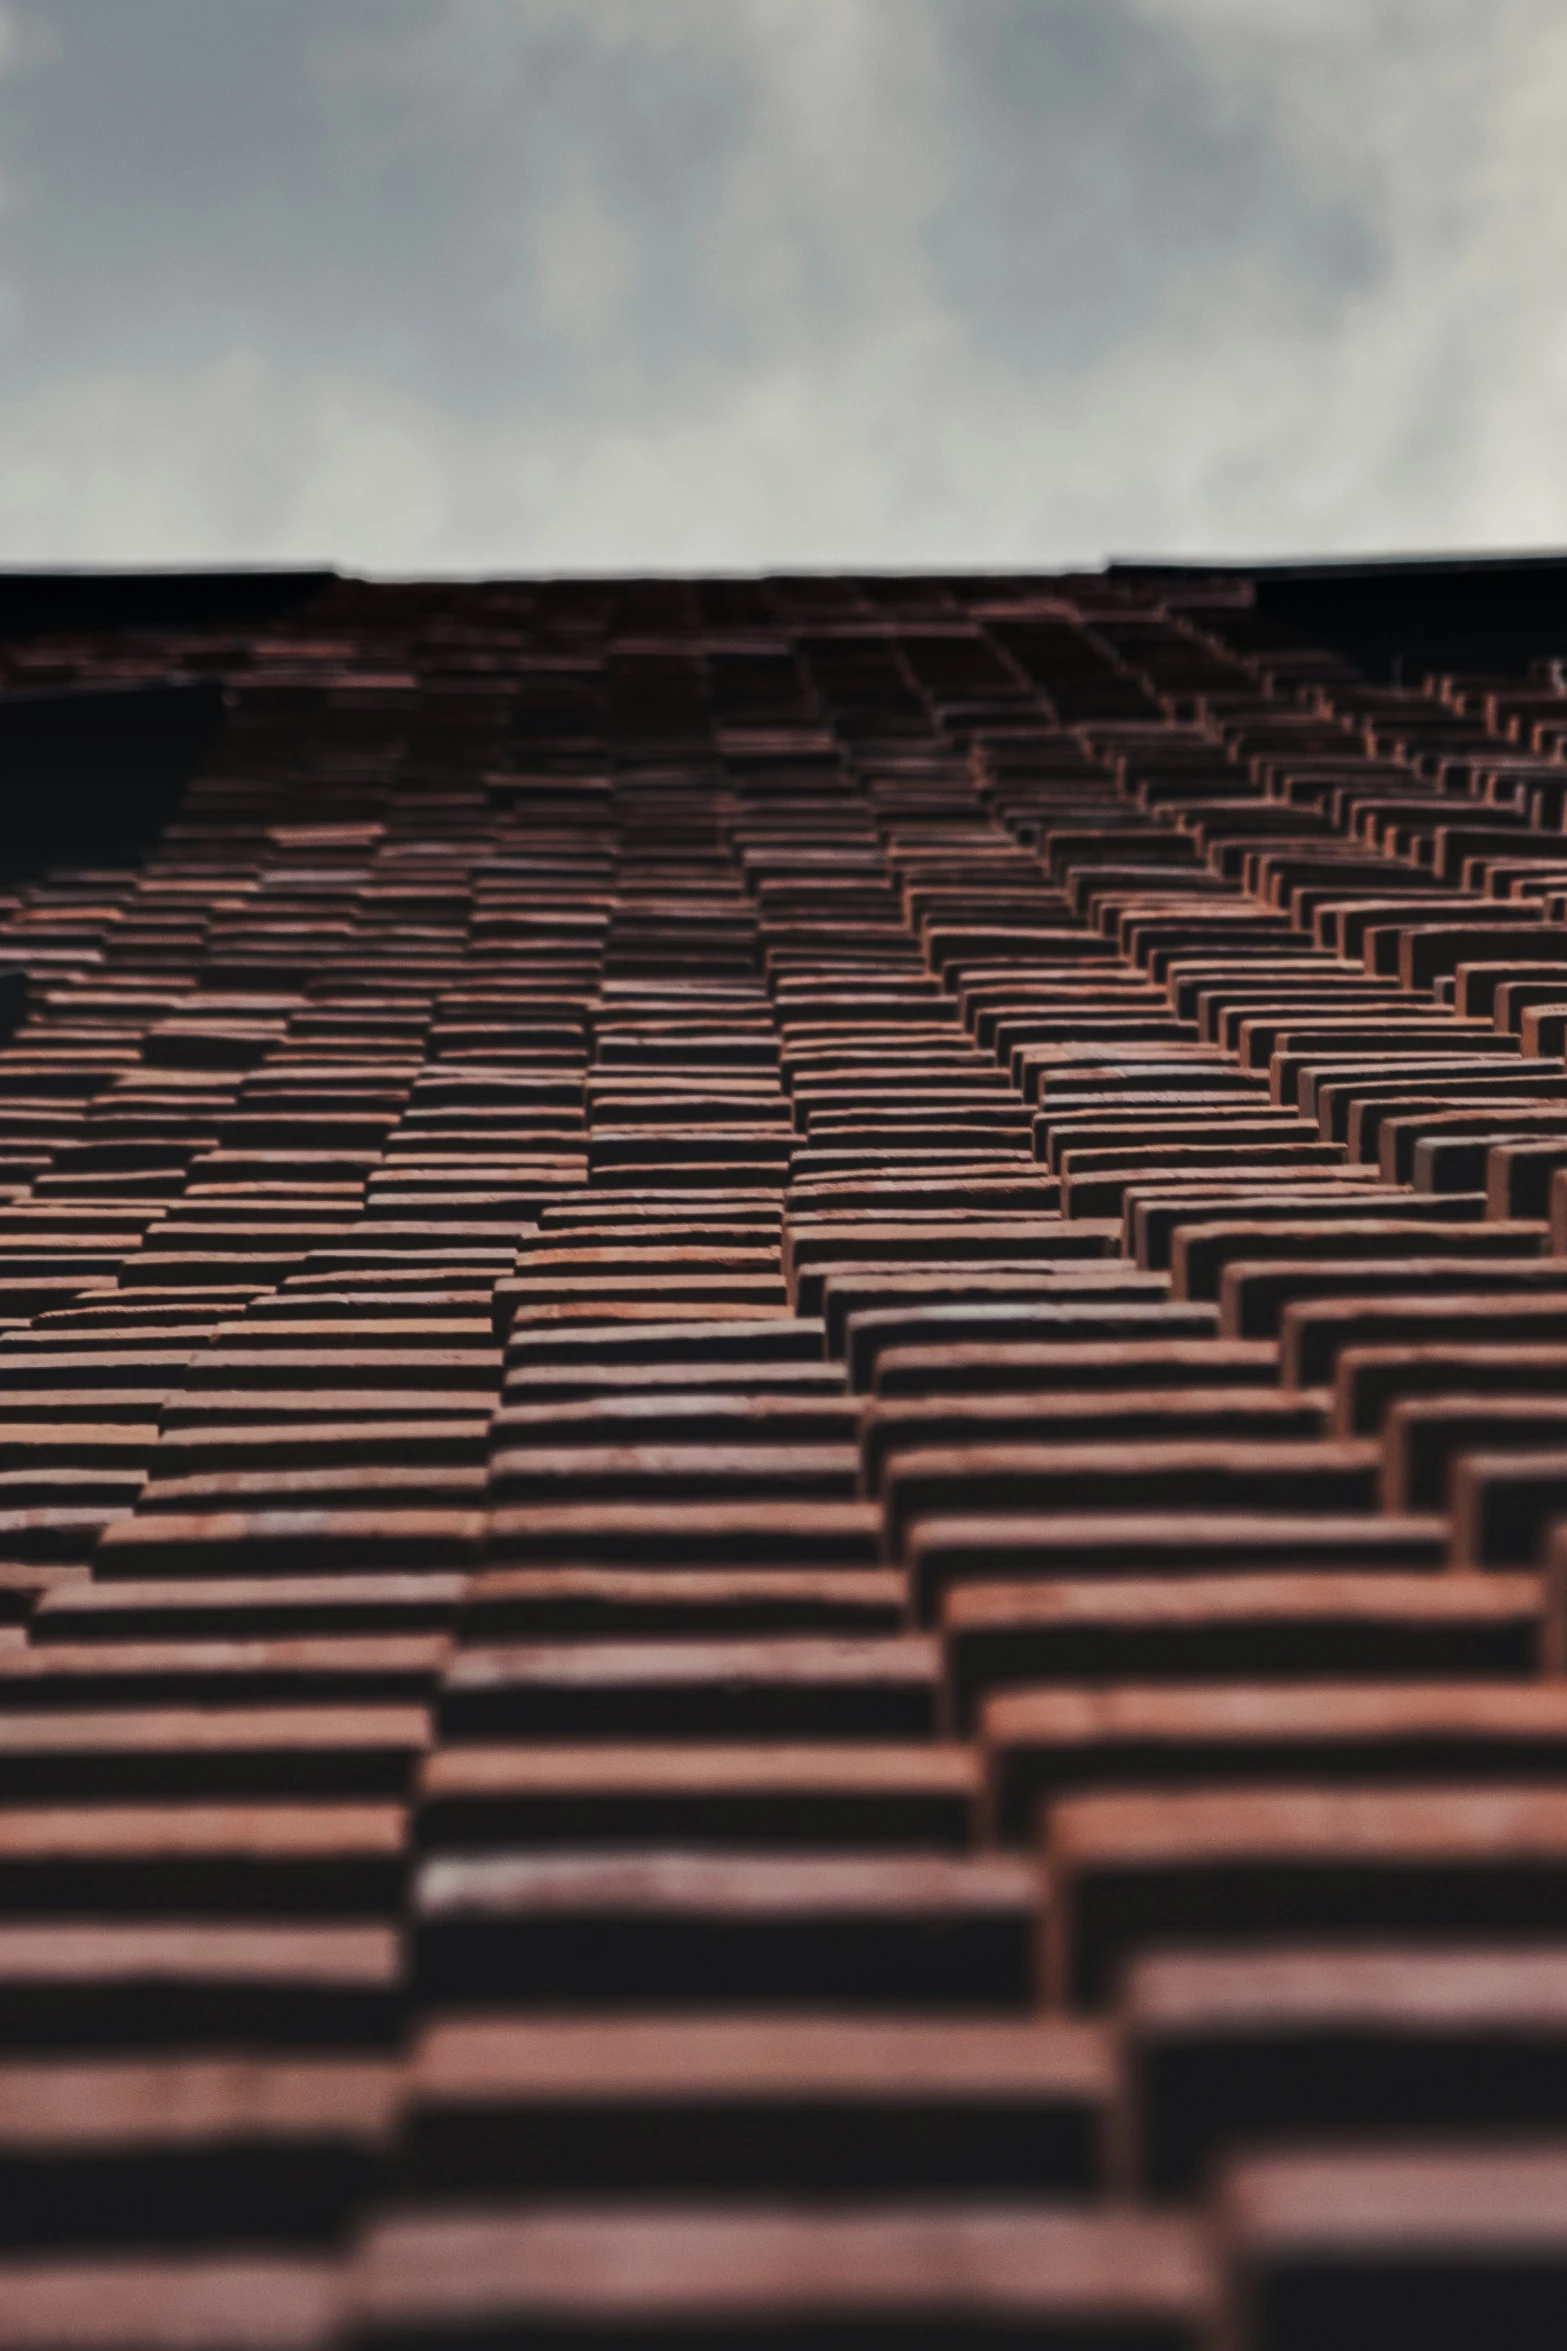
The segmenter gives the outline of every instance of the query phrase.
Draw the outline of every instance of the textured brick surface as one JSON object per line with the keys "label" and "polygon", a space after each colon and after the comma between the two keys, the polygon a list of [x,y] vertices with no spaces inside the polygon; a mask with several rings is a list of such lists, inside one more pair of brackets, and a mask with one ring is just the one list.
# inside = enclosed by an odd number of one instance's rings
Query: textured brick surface
{"label": "textured brick surface", "polygon": [[435,2346],[1027,2342],[1088,2351],[1563,2340],[1562,2134],[1567,2132],[1567,844],[1567,699],[1550,676],[1377,683],[1277,628],[1239,582],[1101,578],[326,586],[284,619],[0,644],[0,696],[200,673],[221,681],[225,715],[158,838],[0,876],[0,2351],[435,2351]]}

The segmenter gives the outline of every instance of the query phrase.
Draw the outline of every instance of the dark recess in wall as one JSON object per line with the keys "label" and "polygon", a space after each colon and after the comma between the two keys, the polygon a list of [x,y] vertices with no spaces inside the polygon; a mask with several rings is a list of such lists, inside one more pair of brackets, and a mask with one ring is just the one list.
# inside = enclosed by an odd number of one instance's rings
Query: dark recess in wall
{"label": "dark recess in wall", "polygon": [[289,615],[340,577],[333,569],[302,570],[169,571],[0,571],[0,639],[14,640],[46,634],[159,627],[252,626]]}
{"label": "dark recess in wall", "polygon": [[110,864],[135,860],[168,822],[224,715],[224,688],[217,679],[174,679],[146,684],[0,695],[0,872],[12,878],[54,863]]}
{"label": "dark recess in wall", "polygon": [[1111,578],[1150,583],[1179,579],[1255,583],[1255,610],[1261,617],[1309,641],[1341,651],[1372,679],[1417,684],[1427,673],[1461,669],[1477,673],[1524,674],[1534,662],[1567,656],[1567,556],[1539,556],[1378,560],[1338,563],[1256,565],[1123,563],[1108,567]]}

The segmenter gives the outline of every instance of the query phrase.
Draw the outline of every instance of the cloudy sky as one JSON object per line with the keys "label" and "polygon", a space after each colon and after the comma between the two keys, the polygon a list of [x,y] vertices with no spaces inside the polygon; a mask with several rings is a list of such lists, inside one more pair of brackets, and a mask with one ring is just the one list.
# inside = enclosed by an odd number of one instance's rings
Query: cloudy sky
{"label": "cloudy sky", "polygon": [[1561,0],[0,0],[0,563],[328,559],[373,570],[1056,564],[1134,553],[1234,554],[1567,543],[1567,9]]}

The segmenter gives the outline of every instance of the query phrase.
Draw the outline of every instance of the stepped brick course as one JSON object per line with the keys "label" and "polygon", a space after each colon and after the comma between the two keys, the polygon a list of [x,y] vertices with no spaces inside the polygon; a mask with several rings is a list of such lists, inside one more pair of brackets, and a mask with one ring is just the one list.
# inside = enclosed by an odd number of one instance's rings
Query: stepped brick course
{"label": "stepped brick course", "polygon": [[29,711],[12,787],[84,791],[99,831],[21,824],[0,877],[0,2351],[383,2351],[995,2343],[1060,2351],[1279,2351],[1308,2344],[1554,2345],[1567,2338],[1567,701],[1559,662],[1383,684],[1283,626],[1237,577],[303,584],[289,608],[0,642],[0,711]]}

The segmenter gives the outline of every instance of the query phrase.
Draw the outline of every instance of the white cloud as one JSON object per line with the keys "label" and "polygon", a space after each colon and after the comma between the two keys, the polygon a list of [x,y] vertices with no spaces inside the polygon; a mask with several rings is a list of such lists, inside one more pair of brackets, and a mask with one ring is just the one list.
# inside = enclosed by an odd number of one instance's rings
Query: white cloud
{"label": "white cloud", "polygon": [[530,262],[515,296],[536,321],[571,347],[586,352],[605,349],[622,323],[625,301],[635,274],[635,241],[592,185],[584,181],[567,188],[532,226]]}
{"label": "white cloud", "polygon": [[[59,155],[0,101],[0,173],[19,195],[0,247],[0,278],[18,290],[0,406],[0,538],[9,561],[324,557],[386,569],[1078,562],[1113,552],[1243,552],[1566,541],[1567,275],[1567,21],[1552,0],[862,0],[347,0],[327,19],[302,0],[268,0],[267,11],[230,11],[232,74],[208,15],[207,140],[194,160],[181,119],[160,124],[154,78],[92,209],[79,185],[94,159]],[[9,20],[58,36],[27,78],[29,106],[83,104],[122,0],[19,1]],[[207,0],[142,0],[142,18],[170,41]],[[168,201],[163,172],[211,188],[210,226]]]}

